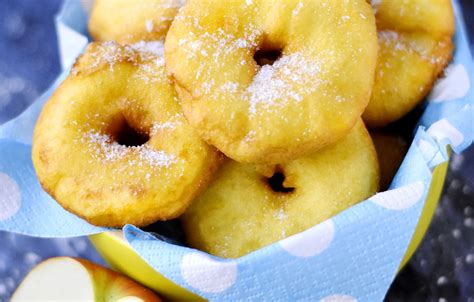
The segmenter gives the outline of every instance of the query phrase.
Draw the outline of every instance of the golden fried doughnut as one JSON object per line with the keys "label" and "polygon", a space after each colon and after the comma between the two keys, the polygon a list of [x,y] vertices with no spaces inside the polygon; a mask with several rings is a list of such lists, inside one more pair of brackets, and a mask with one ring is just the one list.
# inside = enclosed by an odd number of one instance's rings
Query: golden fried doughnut
{"label": "golden fried doughnut", "polygon": [[363,118],[369,128],[382,127],[401,118],[421,102],[431,89],[434,82],[451,59],[453,48],[452,37],[454,33],[454,16],[450,0],[388,0],[376,1],[372,0],[376,14],[379,43],[380,47],[372,96]]}
{"label": "golden fried doughnut", "polygon": [[408,144],[406,139],[401,135],[391,131],[379,130],[370,132],[374,145],[376,149],[379,161],[381,179],[380,177],[380,189],[384,190],[388,189],[403,160],[408,149]]}
{"label": "golden fried doughnut", "polygon": [[89,32],[95,41],[116,41],[123,44],[135,43],[139,41],[145,41],[164,40],[169,27],[175,16],[179,8],[184,4],[184,0],[95,0],[89,21]]}
{"label": "golden fried doughnut", "polygon": [[342,1],[293,1],[277,0],[232,1],[208,0],[204,1],[190,1],[182,8],[171,26],[165,42],[166,67],[175,82],[185,116],[205,140],[236,161],[254,163],[280,163],[311,153],[336,141],[347,134],[359,119],[369,100],[372,86],[377,54],[377,43],[374,17],[370,5],[364,0]]}
{"label": "golden fried doughnut", "polygon": [[187,123],[180,110],[171,81],[166,77],[163,58],[149,52],[154,44],[142,47],[143,51],[138,51],[130,47],[122,47],[113,42],[91,44],[76,63],[70,75],[60,86],[44,107],[34,131],[32,158],[37,175],[43,187],[62,207],[96,225],[118,227],[128,223],[143,226],[158,220],[167,220],[178,216],[185,210],[201,188],[210,180],[211,175],[216,168],[219,156],[217,151],[205,144]]}
{"label": "golden fried doughnut", "polygon": [[262,247],[309,228],[333,216],[343,210],[367,198],[376,192],[379,181],[379,171],[376,153],[370,137],[362,122],[358,122],[348,135],[335,144],[321,150],[309,156],[276,166],[244,164],[229,160],[221,168],[207,190],[192,204],[181,218],[187,241],[191,246],[220,257],[237,258]]}

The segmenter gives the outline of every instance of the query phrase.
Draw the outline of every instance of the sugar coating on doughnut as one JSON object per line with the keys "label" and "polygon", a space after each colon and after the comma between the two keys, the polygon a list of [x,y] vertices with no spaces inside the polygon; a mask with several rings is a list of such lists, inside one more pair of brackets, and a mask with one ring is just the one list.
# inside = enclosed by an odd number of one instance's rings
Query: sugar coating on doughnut
{"label": "sugar coating on doughnut", "polygon": [[220,156],[216,150],[204,143],[186,121],[180,109],[172,83],[165,73],[162,52],[162,42],[140,42],[130,46],[121,46],[113,42],[91,43],[75,64],[69,76],[61,85],[44,107],[35,129],[33,143],[33,161],[38,177],[44,189],[66,209],[95,225],[115,227],[131,224],[142,226],[161,220],[173,219],[181,214],[210,179],[220,160]]}
{"label": "sugar coating on doughnut", "polygon": [[135,160],[126,161],[128,165],[135,166],[136,164],[140,165],[144,162],[150,166],[159,167],[167,167],[176,162],[176,156],[167,154],[167,153],[161,150],[154,150],[146,145],[129,147],[121,145],[114,141],[109,135],[91,131],[84,136],[84,142],[89,145],[87,146],[95,151],[92,156],[96,159],[107,161],[120,161],[128,157],[138,158]]}
{"label": "sugar coating on doughnut", "polygon": [[269,163],[284,162],[312,152],[336,141],[350,131],[367,104],[371,90],[376,59],[377,43],[373,14],[370,5],[364,1],[339,2],[331,1],[233,1],[229,3],[210,1],[190,2],[181,9],[171,27],[165,43],[166,68],[175,82],[185,116],[205,140],[216,147],[228,156],[240,162]]}
{"label": "sugar coating on doughnut", "polygon": [[373,91],[370,102],[363,116],[364,120],[369,127],[373,128],[382,127],[402,117],[420,103],[429,92],[433,84],[451,59],[454,46],[452,40],[454,32],[454,16],[450,0],[436,0],[432,1],[412,0],[405,1],[391,0],[371,1],[376,13],[379,45],[380,46]]}
{"label": "sugar coating on doughnut", "polygon": [[156,56],[159,56],[161,60],[162,59],[164,55],[164,47],[163,42],[159,41],[151,41],[147,42],[143,41],[139,41],[131,45],[132,48],[141,52],[142,54],[147,53],[152,54]]}
{"label": "sugar coating on doughnut", "polygon": [[[245,93],[249,95],[242,98],[248,98],[250,103],[249,110],[251,116],[257,114],[257,106],[261,110],[270,111],[276,106],[287,105],[288,101],[298,103],[303,100],[303,96],[314,92],[319,85],[318,81],[311,81],[309,76],[316,75],[321,72],[321,68],[318,62],[308,61],[301,53],[295,53],[278,59],[273,65],[264,65],[256,75],[250,85],[246,88]],[[292,89],[296,85],[301,85],[306,88],[300,90]],[[219,88],[226,89],[228,84],[233,84],[228,82]],[[279,77],[278,74],[288,75],[288,77]],[[238,87],[239,83],[235,83],[235,85],[230,87]]]}
{"label": "sugar coating on doughnut", "polygon": [[178,11],[186,2],[185,0],[95,0],[93,5],[89,22],[89,32],[95,41],[116,41],[122,44],[134,43],[140,41],[147,41],[164,40],[169,27]]}
{"label": "sugar coating on doughnut", "polygon": [[262,165],[242,164],[229,160],[225,162],[206,191],[198,197],[181,218],[187,241],[190,246],[220,257],[237,258],[287,237],[303,231],[333,216],[347,208],[371,196],[377,191],[379,179],[379,171],[376,153],[370,137],[362,122],[359,122],[347,136],[335,144],[308,156],[284,164],[274,165]]}
{"label": "sugar coating on doughnut", "polygon": [[[148,145],[132,146],[125,146],[116,142],[110,135],[91,130],[85,133],[79,142],[82,144],[86,144],[89,150],[93,150],[92,156],[97,160],[113,162],[114,161],[122,161],[127,158],[131,158],[124,163],[132,167],[140,167],[144,165],[148,165],[157,168],[164,167],[168,167],[176,162],[179,159],[173,154],[169,154],[161,150],[155,150]],[[159,134],[157,133],[163,130],[172,131],[182,124],[183,122],[181,114],[177,114],[175,117],[163,123],[154,123],[150,130],[150,136],[152,137]]]}
{"label": "sugar coating on doughnut", "polygon": [[[441,64],[445,63],[445,58],[444,58],[438,54],[431,52],[418,43],[416,40],[408,39],[395,31],[386,30],[382,31],[379,31],[378,34],[379,43],[385,47],[390,48],[397,51],[401,51],[409,53],[414,53],[421,57],[424,61],[428,61],[435,66]],[[446,48],[446,42],[442,40],[437,42],[437,47],[442,48]],[[385,64],[389,64],[387,61]]]}

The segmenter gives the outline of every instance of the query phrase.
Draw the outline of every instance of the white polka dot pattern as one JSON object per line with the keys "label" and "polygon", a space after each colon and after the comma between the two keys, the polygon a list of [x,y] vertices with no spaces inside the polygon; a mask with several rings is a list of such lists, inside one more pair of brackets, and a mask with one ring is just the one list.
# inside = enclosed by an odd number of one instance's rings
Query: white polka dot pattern
{"label": "white polka dot pattern", "polygon": [[184,256],[181,263],[181,274],[186,283],[195,289],[205,293],[219,293],[225,291],[236,282],[237,274],[237,265],[235,261],[230,261],[220,262],[209,257],[201,253],[191,253]]}
{"label": "white polka dot pattern", "polygon": [[279,242],[281,247],[290,254],[297,257],[311,257],[320,254],[328,248],[333,240],[335,235],[335,226],[332,220],[326,220],[318,225],[301,233],[289,237]]}
{"label": "white polka dot pattern", "polygon": [[15,180],[14,180],[6,174],[0,172],[0,221],[9,219],[10,218],[17,213],[21,206],[21,193],[18,185]]}

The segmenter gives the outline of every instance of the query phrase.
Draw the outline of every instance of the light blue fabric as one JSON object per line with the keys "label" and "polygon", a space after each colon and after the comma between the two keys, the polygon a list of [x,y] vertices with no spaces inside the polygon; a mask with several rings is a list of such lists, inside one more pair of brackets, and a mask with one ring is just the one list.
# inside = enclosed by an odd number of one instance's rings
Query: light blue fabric
{"label": "light blue fabric", "polygon": [[[446,72],[447,77],[439,81],[429,98],[411,147],[389,190],[377,195],[304,232],[235,260],[221,259],[193,249],[184,247],[162,240],[131,225],[126,226],[123,231],[127,241],[151,266],[176,283],[203,297],[214,300],[289,300],[302,299],[316,301],[382,301],[396,273],[418,221],[431,180],[434,167],[448,159],[446,148],[449,143],[457,153],[467,148],[473,141],[474,91],[471,78],[474,70],[458,5],[455,2],[457,19],[456,50],[453,62]],[[64,210],[42,190],[36,178],[31,161],[31,139],[35,122],[44,103],[68,72],[64,72],[51,88],[20,116],[0,127],[0,229],[36,236],[51,237],[86,235],[105,231],[106,229],[92,226]],[[86,41],[85,28],[87,14],[80,5],[79,1],[72,0],[67,2],[57,21],[63,65],[67,67],[72,63],[71,59],[83,50]]]}
{"label": "light blue fabric", "polygon": [[[455,47],[455,51],[453,60],[446,71],[446,78],[440,80],[428,98],[427,106],[419,123],[427,128],[439,121],[444,119],[463,134],[464,138],[460,144],[451,144],[451,146],[456,152],[460,152],[465,149],[472,143],[474,135],[474,108],[473,104],[474,96],[474,84],[473,80],[474,70],[473,63],[462,13],[459,6],[455,1],[456,27],[456,34],[454,39]],[[439,89],[442,93],[435,93],[441,86],[445,89]],[[444,143],[450,142],[448,138]],[[444,84],[451,84],[445,87]]]}

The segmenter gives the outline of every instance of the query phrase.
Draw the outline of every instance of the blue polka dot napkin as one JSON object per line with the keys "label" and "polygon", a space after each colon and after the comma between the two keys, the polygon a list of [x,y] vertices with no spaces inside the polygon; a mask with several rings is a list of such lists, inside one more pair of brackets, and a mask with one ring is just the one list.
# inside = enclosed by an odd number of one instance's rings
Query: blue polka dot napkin
{"label": "blue polka dot napkin", "polygon": [[[174,244],[130,225],[122,229],[126,239],[134,250],[159,272],[179,285],[205,298],[213,300],[285,300],[337,301],[382,301],[397,271],[418,222],[431,181],[433,168],[448,159],[446,148],[449,144],[455,152],[461,152],[473,142],[474,92],[472,79],[474,70],[459,6],[455,1],[455,10],[457,18],[456,49],[453,61],[431,92],[409,151],[388,192],[380,193],[326,221],[303,232],[240,258],[231,260],[218,258],[197,250]],[[35,122],[44,103],[67,74],[66,70],[51,88],[21,115],[0,127],[0,229],[40,237],[60,237],[85,235],[108,231],[89,224],[64,210],[42,190],[35,175],[31,160],[31,139]],[[69,0],[56,20],[63,68],[67,69],[88,43],[86,31],[87,9],[79,1]]]}

